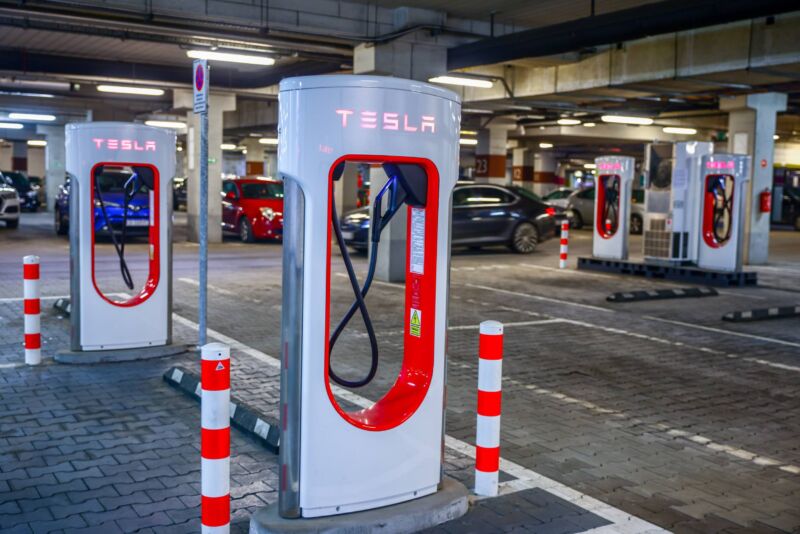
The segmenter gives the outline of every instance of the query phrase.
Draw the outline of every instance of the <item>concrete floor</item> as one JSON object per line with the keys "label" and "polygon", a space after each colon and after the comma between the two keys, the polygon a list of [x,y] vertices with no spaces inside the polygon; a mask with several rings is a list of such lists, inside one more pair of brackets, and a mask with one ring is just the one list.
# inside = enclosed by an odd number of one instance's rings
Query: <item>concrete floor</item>
{"label": "concrete floor", "polygon": [[[500,248],[475,252],[455,251],[452,258],[448,385],[446,473],[469,483],[474,464],[470,457],[474,437],[478,323],[492,318],[506,323],[502,438],[503,496],[479,502],[463,521],[438,530],[457,532],[578,532],[594,528],[642,532],[658,527],[679,532],[793,532],[800,528],[800,323],[796,318],[738,325],[721,321],[724,312],[800,303],[800,232],[772,233],[773,262],[758,268],[760,287],[723,289],[716,298],[611,305],[604,298],[614,291],[675,287],[679,284],[576,271],[574,258],[591,253],[591,233],[572,232],[569,270],[557,270],[558,242],[545,242],[531,255],[519,257]],[[3,532],[98,531],[197,531],[199,478],[197,405],[162,383],[160,374],[174,364],[197,369],[195,357],[183,357],[128,364],[69,367],[50,362],[35,370],[22,366],[21,257],[28,253],[42,256],[42,296],[67,295],[69,288],[68,241],[54,235],[48,214],[25,214],[19,231],[0,230],[0,402],[0,459],[0,528]],[[268,415],[277,416],[278,383],[274,355],[279,353],[281,245],[274,243],[242,244],[232,239],[210,247],[210,337],[233,343],[233,393]],[[253,509],[275,500],[275,456],[234,431],[232,485],[234,519],[241,530]],[[381,343],[382,359],[377,381],[357,393],[373,401],[390,386],[402,355],[402,290],[378,283],[368,299]],[[196,245],[176,241],[174,258],[175,339],[190,343],[196,340],[197,302]],[[334,354],[337,370],[354,377],[362,373],[367,360],[362,323],[356,318]],[[68,344],[68,321],[49,309],[50,300],[43,302],[44,358]],[[115,258],[103,253],[99,269],[102,287],[112,291],[119,277]],[[333,316],[349,305],[348,288],[334,285]],[[630,250],[641,250],[640,239],[633,237]],[[365,260],[359,257],[356,267],[363,275]],[[336,259],[336,278],[344,274]],[[175,239],[185,236],[179,223]]]}

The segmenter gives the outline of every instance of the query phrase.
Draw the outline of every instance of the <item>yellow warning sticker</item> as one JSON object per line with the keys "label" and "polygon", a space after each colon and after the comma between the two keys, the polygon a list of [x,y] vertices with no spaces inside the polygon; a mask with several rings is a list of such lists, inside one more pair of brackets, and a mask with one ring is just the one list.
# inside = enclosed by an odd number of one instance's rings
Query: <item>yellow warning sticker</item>
{"label": "yellow warning sticker", "polygon": [[410,336],[421,337],[421,310],[411,308],[410,319]]}

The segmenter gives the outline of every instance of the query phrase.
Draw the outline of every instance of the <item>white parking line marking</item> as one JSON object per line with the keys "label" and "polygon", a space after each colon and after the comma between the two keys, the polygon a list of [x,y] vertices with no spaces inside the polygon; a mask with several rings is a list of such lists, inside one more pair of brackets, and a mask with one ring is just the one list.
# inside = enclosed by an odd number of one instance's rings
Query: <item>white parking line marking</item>
{"label": "white parking line marking", "polygon": [[467,283],[465,286],[484,290],[494,292],[543,301],[548,302],[573,306],[609,313],[613,313],[614,310],[604,308],[575,302],[562,300],[525,293],[512,291],[475,284]]}
{"label": "white parking line marking", "polygon": [[[625,420],[636,426],[646,426],[657,430],[674,438],[684,439],[703,446],[716,452],[721,452],[739,459],[745,460],[762,467],[769,466],[794,474],[800,473],[800,468],[794,465],[740,448],[722,444],[704,436],[683,430],[661,423],[649,423],[620,410],[605,408],[590,401],[580,399],[533,384],[526,384],[520,381],[504,377],[502,383],[523,388],[536,394],[546,396],[567,404],[576,404],[594,413]],[[475,365],[467,363],[451,363],[451,365],[463,368],[474,369]]]}
{"label": "white parking line marking", "polygon": [[[518,479],[501,484],[501,494],[507,494],[527,489],[540,488],[577,505],[624,528],[624,532],[632,533],[663,532],[667,531],[582,493],[513,462],[500,458],[500,468]],[[228,345],[234,351],[249,355],[273,368],[280,369],[280,360],[260,351],[208,327],[207,332],[208,336]],[[366,408],[372,406],[374,402],[361,396],[336,386],[332,386],[334,393],[347,401]],[[471,458],[475,458],[474,446],[451,436],[445,435],[446,446]],[[174,321],[197,331],[198,324],[173,312]]]}
{"label": "white parking line marking", "polygon": [[[209,289],[223,295],[239,298],[239,296],[234,292],[211,284],[207,284],[208,288]],[[177,280],[199,288],[199,281],[191,278],[186,277],[182,277]]]}
{"label": "white parking line marking", "polygon": [[800,348],[800,343],[797,343],[784,340],[751,334],[736,332],[717,328],[694,324],[651,316],[642,316],[645,318],[651,320],[673,324],[681,326],[734,336],[746,338]]}
{"label": "white parking line marking", "polygon": [[3,363],[5,364],[0,364],[0,369],[7,369],[19,367],[21,367],[25,364],[19,363]]}
{"label": "white parking line marking", "polygon": [[[503,323],[503,327],[513,327],[532,326],[546,324],[559,323],[564,321],[560,319],[555,318],[553,319],[547,319],[532,321],[508,322]],[[480,326],[478,323],[474,325],[467,325],[449,326],[448,330],[458,331],[461,330],[479,330]]]}

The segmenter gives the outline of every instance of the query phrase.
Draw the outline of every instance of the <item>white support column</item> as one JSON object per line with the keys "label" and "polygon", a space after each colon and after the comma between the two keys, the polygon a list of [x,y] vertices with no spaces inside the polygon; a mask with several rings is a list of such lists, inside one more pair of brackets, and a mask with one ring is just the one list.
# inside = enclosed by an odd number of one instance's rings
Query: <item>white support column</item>
{"label": "white support column", "polygon": [[[345,169],[340,179],[335,184],[334,192],[337,211],[340,217],[353,210],[357,207],[358,176],[359,170],[358,165],[345,165]],[[385,183],[385,173],[383,179]],[[366,171],[369,172],[368,166]]]}
{"label": "white support column", "polygon": [[506,169],[508,126],[491,127],[478,131],[478,143],[475,153],[475,177],[477,181],[501,184],[507,184]]}
{"label": "white support column", "polygon": [[245,173],[249,176],[265,176],[265,145],[259,143],[258,138],[252,137],[248,137],[241,144],[246,147],[245,162]]}
{"label": "white support column", "polygon": [[[234,111],[236,107],[236,96],[211,94],[209,98],[208,137],[208,242],[213,243],[222,242],[221,215],[221,189],[223,125],[224,112]],[[200,169],[199,165],[200,129],[200,116],[187,111],[187,179],[187,206],[188,240],[195,243],[199,240]],[[174,90],[174,108],[179,109],[191,109],[193,100],[192,92],[187,90]]]}
{"label": "white support column", "polygon": [[46,196],[46,210],[51,211],[54,207],[55,200],[58,194],[58,188],[65,182],[65,131],[64,126],[58,125],[37,125],[37,134],[44,134],[47,142],[45,149],[45,170],[44,185]]}
{"label": "white support column", "polygon": [[728,140],[728,150],[732,153],[750,155],[752,159],[751,176],[744,202],[744,235],[742,257],[745,264],[757,265],[767,263],[769,254],[770,213],[761,213],[759,209],[759,194],[766,190],[772,191],[773,173],[774,139],[777,112],[786,110],[787,96],[781,93],[760,93],[724,99],[720,100],[720,108],[729,112]]}
{"label": "white support column", "polygon": [[[375,277],[379,280],[389,282],[405,282],[407,222],[407,209],[400,209],[396,213],[389,224],[381,234]],[[370,199],[374,200],[375,196],[389,179],[381,166],[369,168],[370,176]],[[388,194],[384,200],[384,207],[388,198]]]}
{"label": "white support column", "polygon": [[543,196],[558,187],[556,171],[557,164],[555,155],[549,152],[537,152],[534,157],[533,190],[537,195]]}
{"label": "white support column", "polygon": [[516,185],[532,191],[534,184],[534,156],[533,152],[526,148],[514,148],[512,154],[512,183]]}

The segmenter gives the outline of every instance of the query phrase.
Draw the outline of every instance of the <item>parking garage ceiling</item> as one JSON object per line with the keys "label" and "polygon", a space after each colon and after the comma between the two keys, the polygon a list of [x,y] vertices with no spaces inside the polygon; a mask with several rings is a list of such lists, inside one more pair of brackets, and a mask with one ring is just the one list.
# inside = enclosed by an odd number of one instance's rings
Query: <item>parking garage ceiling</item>
{"label": "parking garage ceiling", "polygon": [[[311,12],[280,10],[266,2],[247,4],[249,11],[236,11],[242,4],[228,0],[210,0],[191,5],[204,7],[197,15],[178,5],[157,11],[158,2],[23,2],[0,0],[0,111],[19,102],[32,109],[54,107],[79,114],[81,109],[119,107],[133,115],[170,112],[172,98],[98,97],[95,84],[111,82],[154,85],[165,89],[187,87],[191,62],[185,51],[194,48],[255,51],[276,59],[275,66],[214,65],[214,86],[249,99],[275,99],[275,89],[268,89],[286,76],[346,72],[352,68],[352,48],[359,43],[389,40],[409,29],[392,29],[390,10],[405,7],[441,12],[440,24],[418,26],[426,32],[456,34],[464,43],[450,49],[450,61],[455,57],[466,70],[529,68],[545,65],[569,65],[621,45],[614,33],[614,21],[629,21],[617,29],[620,39],[669,30],[670,20],[631,25],[631,13],[670,13],[673,18],[716,10],[719,21],[773,16],[797,8],[794,2],[767,0],[761,2],[721,1],[589,0],[500,0],[490,3],[467,0],[379,0],[371,2],[338,3],[337,24],[314,23]],[[659,125],[689,120],[712,135],[727,124],[719,109],[719,97],[756,91],[773,90],[789,93],[789,110],[779,118],[779,131],[788,136],[800,129],[800,62],[773,68],[737,68],[725,72],[650,81],[646,79],[590,88],[578,88],[534,96],[519,96],[512,90],[472,106],[492,114],[465,114],[465,128],[478,129],[491,120],[512,120],[517,126],[511,137],[536,139],[543,131],[548,134],[559,118],[576,115],[592,121],[607,113],[638,113],[657,117]],[[574,149],[582,151],[593,139],[574,138]],[[38,92],[56,96],[45,103],[35,97]],[[557,34],[547,49],[538,44]],[[504,49],[505,58],[495,62],[497,49]],[[56,82],[63,85],[44,89],[41,83]],[[712,22],[698,16],[695,26]]]}

